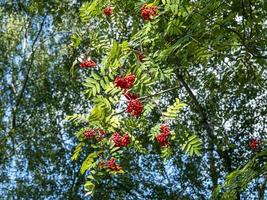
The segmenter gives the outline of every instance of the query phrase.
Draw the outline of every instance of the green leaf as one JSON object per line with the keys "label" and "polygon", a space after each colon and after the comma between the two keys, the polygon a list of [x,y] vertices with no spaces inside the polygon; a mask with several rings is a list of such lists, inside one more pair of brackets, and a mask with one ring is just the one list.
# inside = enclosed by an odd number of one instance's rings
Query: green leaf
{"label": "green leaf", "polygon": [[[87,94],[89,98],[90,98],[101,92],[101,88],[98,80],[96,80],[93,78],[87,78],[83,84],[86,88],[89,88],[85,90],[84,94]],[[96,74],[95,75],[96,77]]]}
{"label": "green leaf", "polygon": [[185,151],[185,153],[190,155],[191,156],[195,155],[199,156],[200,154],[200,152],[202,148],[202,143],[200,139],[195,135],[191,135],[193,136],[187,137],[187,138],[183,145],[182,146],[181,150]]}
{"label": "green leaf", "polygon": [[91,122],[95,121],[102,121],[105,117],[105,112],[104,108],[103,108],[98,105],[94,107],[90,113],[90,115],[88,117],[89,122],[93,123]]}
{"label": "green leaf", "polygon": [[84,142],[80,142],[82,143],[79,143],[76,147],[74,151],[74,153],[71,158],[74,162],[75,159],[76,161],[79,155],[82,150],[83,146],[84,148],[85,143]]}
{"label": "green leaf", "polygon": [[97,158],[100,152],[93,152],[92,154],[91,152],[83,162],[80,170],[81,174],[83,174],[94,165],[94,159]]}
{"label": "green leaf", "polygon": [[74,114],[72,115],[66,116],[64,120],[68,121],[81,122],[87,122],[87,119],[85,115],[79,114]]}
{"label": "green leaf", "polygon": [[92,195],[93,191],[94,191],[95,185],[90,181],[86,181],[85,185],[84,185],[86,193],[86,196],[91,195]]}
{"label": "green leaf", "polygon": [[156,124],[153,128],[152,126],[149,136],[150,141],[154,141],[154,140],[157,134],[158,135],[160,132],[160,128],[161,124]]}
{"label": "green leaf", "polygon": [[162,113],[163,117],[163,119],[175,119],[182,108],[186,106],[186,104],[185,103],[181,103],[179,99],[177,97],[175,103],[167,108],[167,111]]}

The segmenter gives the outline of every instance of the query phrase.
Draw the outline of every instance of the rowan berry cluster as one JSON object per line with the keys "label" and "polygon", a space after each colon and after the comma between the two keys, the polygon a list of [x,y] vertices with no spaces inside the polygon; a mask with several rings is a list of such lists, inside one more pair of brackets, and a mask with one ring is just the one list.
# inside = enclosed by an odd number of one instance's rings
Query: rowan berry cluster
{"label": "rowan berry cluster", "polygon": [[140,116],[143,110],[143,105],[141,101],[139,100],[137,95],[129,92],[126,90],[132,88],[135,80],[135,75],[130,74],[124,77],[117,76],[114,81],[115,87],[119,87],[122,89],[124,89],[123,95],[126,97],[128,101],[129,99],[126,111],[127,112],[131,115],[135,117],[136,117]]}
{"label": "rowan berry cluster", "polygon": [[[141,17],[146,21],[151,20],[156,16],[158,15],[158,7],[150,4],[143,4],[141,8]],[[113,13],[113,8],[110,6],[108,6],[103,9],[103,14],[108,17],[112,15]]]}
{"label": "rowan berry cluster", "polygon": [[89,59],[91,60],[85,59],[87,60],[83,60],[80,64],[80,67],[83,68],[91,68],[96,66],[96,64],[93,60]]}
{"label": "rowan berry cluster", "polygon": [[83,133],[84,136],[88,139],[93,139],[93,138],[97,140],[97,141],[101,140],[101,139],[106,137],[106,131],[104,130],[93,129],[89,130]]}
{"label": "rowan berry cluster", "polygon": [[145,21],[152,20],[155,16],[159,15],[157,13],[158,8],[156,6],[145,4],[143,4],[141,8],[141,16]]}
{"label": "rowan berry cluster", "polygon": [[140,116],[143,110],[143,106],[142,102],[138,99],[133,99],[135,100],[130,100],[128,101],[128,105],[126,111],[127,112],[131,115],[135,117],[136,117]]}
{"label": "rowan berry cluster", "polygon": [[251,139],[249,143],[249,147],[253,150],[258,150],[260,146],[260,141],[258,139],[254,138],[252,139]]}
{"label": "rowan berry cluster", "polygon": [[168,126],[169,125],[163,124],[162,124],[160,128],[160,132],[156,137],[156,139],[160,146],[165,147],[163,146],[168,146],[169,144],[168,137],[169,139],[170,134],[170,130]]}
{"label": "rowan berry cluster", "polygon": [[98,166],[100,169],[108,169],[114,171],[120,171],[122,169],[121,166],[119,166],[116,162],[115,158],[111,158],[107,161],[101,161]]}
{"label": "rowan berry cluster", "polygon": [[120,171],[122,169],[116,162],[115,158],[111,158],[111,159],[107,161],[107,168],[113,171]]}
{"label": "rowan berry cluster", "polygon": [[108,17],[112,15],[113,9],[112,7],[108,6],[104,8],[103,11],[104,15]]}
{"label": "rowan berry cluster", "polygon": [[110,140],[114,143],[115,147],[125,147],[129,145],[131,141],[130,138],[130,137],[126,132],[122,137],[119,133],[115,132],[111,137]]}
{"label": "rowan berry cluster", "polygon": [[120,87],[122,89],[130,89],[133,85],[136,78],[135,79],[135,75],[131,74],[128,75],[124,77],[118,76],[116,77],[114,82],[115,86],[116,87]]}

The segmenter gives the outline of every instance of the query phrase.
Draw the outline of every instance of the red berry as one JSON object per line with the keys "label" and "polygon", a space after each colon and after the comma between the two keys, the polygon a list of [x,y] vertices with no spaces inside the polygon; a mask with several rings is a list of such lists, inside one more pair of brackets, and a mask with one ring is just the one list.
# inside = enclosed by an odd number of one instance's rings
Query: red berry
{"label": "red berry", "polygon": [[141,11],[141,15],[144,20],[150,20],[150,11],[147,9],[145,9]]}
{"label": "red berry", "polygon": [[168,137],[169,139],[170,134],[170,130],[168,126],[169,125],[163,124],[162,124],[160,128],[160,132],[156,137],[156,139],[160,146],[168,146],[169,144]]}
{"label": "red berry", "polygon": [[116,87],[120,87],[122,89],[130,89],[132,87],[135,80],[135,75],[130,74],[128,75],[123,78],[119,76],[116,77],[114,82],[115,86]]}
{"label": "red berry", "polygon": [[170,130],[168,125],[166,124],[162,124],[160,128],[162,134],[163,133],[166,135],[170,135]]}
{"label": "red berry", "polygon": [[168,137],[167,136],[163,134],[160,134],[156,136],[156,139],[160,146],[168,146],[169,144]]}
{"label": "red berry", "polygon": [[104,130],[92,129],[90,130],[89,130],[83,133],[83,134],[87,139],[91,139],[95,138],[96,140],[97,141],[98,141],[104,138],[105,136],[106,138],[106,131]]}
{"label": "red berry", "polygon": [[115,87],[125,88],[126,86],[126,82],[123,80],[125,79],[119,76],[117,76],[114,81]]}
{"label": "red berry", "polygon": [[89,59],[91,60],[85,59],[87,60],[83,60],[80,64],[80,67],[83,68],[91,68],[96,66],[96,64],[93,60]]}
{"label": "red berry", "polygon": [[115,147],[125,147],[129,145],[131,141],[130,142],[130,138],[129,135],[125,133],[122,137],[119,133],[115,132],[111,137],[110,140],[114,143]]}
{"label": "red berry", "polygon": [[253,150],[258,150],[260,146],[260,141],[258,139],[254,138],[250,140],[252,141],[249,142],[249,147]]}
{"label": "red berry", "polygon": [[153,17],[157,16],[157,10],[158,10],[156,6],[144,4],[143,5],[141,8],[141,14],[142,18],[146,21],[146,20],[150,20],[154,18]]}
{"label": "red berry", "polygon": [[105,16],[111,16],[113,11],[113,8],[109,6],[105,7],[107,8],[104,8],[103,12]]}
{"label": "red berry", "polygon": [[122,169],[116,162],[115,158],[112,158],[107,161],[101,161],[98,163],[98,167],[101,169],[109,169],[113,171],[120,171]]}
{"label": "red berry", "polygon": [[119,133],[115,132],[111,137],[110,140],[116,145],[114,146],[119,146],[120,142],[120,137],[121,137]]}
{"label": "red berry", "polygon": [[125,75],[125,80],[127,83],[127,88],[131,88],[132,87],[135,80],[135,75],[131,74],[130,74],[126,76]]}
{"label": "red berry", "polygon": [[142,102],[138,99],[133,99],[135,100],[130,100],[128,103],[128,105],[126,111],[132,115],[132,116],[136,117],[140,116],[143,110],[143,106]]}
{"label": "red berry", "polygon": [[108,160],[106,166],[107,164],[107,168],[113,171],[120,171],[122,169],[116,162],[115,158],[110,158],[112,159]]}
{"label": "red berry", "polygon": [[101,130],[99,131],[99,135],[101,138],[105,138],[106,136],[106,131],[105,130]]}
{"label": "red berry", "polygon": [[128,146],[130,144],[131,140],[129,135],[125,133],[122,137],[121,141],[121,145],[124,146]]}
{"label": "red berry", "polygon": [[91,139],[95,137],[97,134],[97,132],[96,131],[92,129],[93,130],[89,130],[83,133],[83,134],[87,139]]}

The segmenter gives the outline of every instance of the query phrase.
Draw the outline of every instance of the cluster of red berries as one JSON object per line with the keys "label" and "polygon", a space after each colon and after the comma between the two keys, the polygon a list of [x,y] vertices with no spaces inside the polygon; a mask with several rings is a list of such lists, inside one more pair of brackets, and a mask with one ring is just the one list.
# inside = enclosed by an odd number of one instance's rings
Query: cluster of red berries
{"label": "cluster of red berries", "polygon": [[106,137],[106,131],[104,130],[93,129],[89,130],[83,133],[84,136],[88,139],[93,139],[93,138],[97,140],[97,141],[101,140],[101,139]]}
{"label": "cluster of red berries", "polygon": [[138,99],[132,99],[134,100],[130,100],[129,99],[128,104],[126,111],[131,115],[135,117],[136,117],[140,116],[143,110],[143,106],[142,102]]}
{"label": "cluster of red berries", "polygon": [[116,87],[120,87],[122,89],[128,89],[132,87],[135,80],[135,76],[136,75],[130,74],[124,77],[117,76],[115,79],[114,83]]}
{"label": "cluster of red berries", "polygon": [[156,137],[156,139],[160,146],[168,146],[169,144],[168,137],[169,139],[170,134],[170,130],[168,126],[169,125],[163,124],[162,124],[160,128],[160,132]]}
{"label": "cluster of red berries", "polygon": [[96,63],[94,61],[90,59],[85,59],[87,60],[83,60],[80,64],[80,67],[83,68],[91,68],[96,66]]}
{"label": "cluster of red berries", "polygon": [[143,106],[142,102],[138,99],[138,96],[132,93],[126,91],[132,87],[135,80],[135,76],[131,74],[130,74],[124,77],[117,76],[115,79],[114,83],[116,87],[121,87],[119,88],[124,89],[124,95],[129,101],[128,100],[128,105],[126,111],[127,112],[136,117],[140,116],[143,110]]}
{"label": "cluster of red berries", "polygon": [[111,137],[110,140],[114,143],[115,147],[125,147],[129,145],[131,141],[130,138],[130,137],[126,132],[122,137],[119,133],[115,132]]}
{"label": "cluster of red berries", "polygon": [[113,158],[109,159],[109,160],[105,162],[105,161],[100,162],[98,166],[100,169],[109,169],[113,171],[120,171],[122,169],[116,162],[115,158]]}
{"label": "cluster of red berries", "polygon": [[108,160],[106,164],[108,169],[109,169],[113,171],[120,171],[122,169],[116,162],[115,158],[110,158],[112,159]]}
{"label": "cluster of red berries", "polygon": [[129,99],[128,104],[126,111],[126,112],[130,113],[132,116],[136,117],[140,116],[143,110],[143,105],[141,101],[139,100],[137,95],[133,93],[129,92],[125,92],[124,95],[127,99],[128,101]]}
{"label": "cluster of red berries", "polygon": [[252,139],[251,139],[249,143],[249,147],[253,150],[258,150],[260,146],[260,141],[258,139],[254,138]]}
{"label": "cluster of red berries", "polygon": [[112,15],[113,9],[112,7],[108,6],[104,8],[103,11],[104,15],[108,17]]}
{"label": "cluster of red berries", "polygon": [[[149,4],[143,4],[141,8],[141,16],[145,21],[150,20],[151,20],[156,16],[159,14],[157,12],[158,10],[157,6],[156,6]],[[112,15],[113,11],[113,8],[110,6],[108,6],[103,9],[103,14],[108,17]]]}
{"label": "cluster of red berries", "polygon": [[156,15],[157,17],[157,12],[158,8],[156,6],[145,4],[143,4],[141,8],[141,16],[145,21],[150,20],[152,20]]}

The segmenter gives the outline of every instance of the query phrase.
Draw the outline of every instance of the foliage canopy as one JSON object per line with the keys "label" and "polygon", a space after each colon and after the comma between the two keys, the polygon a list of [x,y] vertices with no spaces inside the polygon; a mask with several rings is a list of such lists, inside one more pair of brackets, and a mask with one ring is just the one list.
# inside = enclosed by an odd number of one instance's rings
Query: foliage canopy
{"label": "foliage canopy", "polygon": [[[267,100],[266,95],[267,23],[267,3],[263,0],[232,0],[228,1],[208,0],[187,0],[123,1],[119,0],[59,1],[33,1],[3,2],[0,10],[1,20],[0,39],[1,63],[0,147],[2,171],[0,175],[1,180],[0,195],[8,199],[38,198],[53,199],[85,199],[84,194],[88,194],[87,199],[234,199],[264,199],[266,184],[266,118]],[[249,144],[255,138],[261,142],[254,151]],[[120,134],[114,136],[114,131]],[[79,65],[85,61],[85,65]]]}

